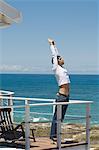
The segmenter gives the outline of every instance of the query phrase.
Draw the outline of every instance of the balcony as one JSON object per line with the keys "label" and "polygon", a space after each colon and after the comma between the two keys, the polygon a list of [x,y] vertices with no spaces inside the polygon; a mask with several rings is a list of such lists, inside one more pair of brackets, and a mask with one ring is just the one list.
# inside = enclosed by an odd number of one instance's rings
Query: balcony
{"label": "balcony", "polygon": [[[27,150],[31,149],[36,150],[47,150],[56,149],[63,150],[61,149],[72,150],[89,150],[90,148],[90,104],[93,102],[89,101],[84,101],[70,100],[69,102],[63,103],[65,102],[59,103],[54,102],[54,99],[50,99],[34,98],[16,97],[13,96],[14,93],[12,92],[0,90],[0,98],[1,104],[0,108],[12,108],[12,113],[15,111],[19,114],[19,112],[15,110],[13,109],[17,108],[20,112],[22,117],[22,113],[24,114],[23,121],[24,119],[25,133],[25,139],[23,148]],[[50,121],[38,122],[33,122],[33,117],[32,120],[30,118],[34,116],[35,112],[31,112],[31,108],[38,110],[38,107],[42,107],[42,109],[46,108],[46,106],[53,106],[57,105],[57,140],[56,144],[52,144],[49,138],[49,135],[43,137],[42,133],[41,136],[39,137],[36,136],[36,142],[31,141],[30,136],[30,132],[31,124],[32,122],[32,127],[36,124],[40,125],[41,127],[41,124],[45,125],[47,122],[47,126],[49,123],[49,129],[50,127]],[[61,106],[66,104],[70,105],[72,104],[77,106],[80,105],[78,104],[85,105],[85,116],[69,116],[69,120],[73,119],[83,119],[85,120],[85,124],[82,132],[78,126],[78,130],[80,131],[75,131],[75,126],[74,128],[74,132],[72,129],[73,125],[70,130],[70,124],[65,126],[67,127],[65,128],[69,129],[67,132],[67,133],[62,132],[62,128],[61,117]],[[85,136],[85,141],[77,142],[71,141],[68,143],[64,143],[62,138],[62,134],[70,134],[68,131],[71,132],[72,136],[74,134],[79,134],[83,132]],[[24,101],[24,105],[13,105],[13,101]],[[17,144],[17,148],[20,144],[21,143],[16,143],[16,145],[12,145],[10,144],[9,146],[15,146],[15,148]],[[6,101],[6,105],[7,104],[5,107],[4,101]],[[35,103],[34,104],[30,103],[32,102],[35,101]],[[13,113],[12,115],[13,121],[14,119]],[[23,111],[22,110],[22,108],[24,108]],[[48,115],[48,113],[45,114]],[[6,146],[8,147],[8,145]],[[39,102],[41,103],[38,103]],[[4,143],[3,144],[4,146]]]}

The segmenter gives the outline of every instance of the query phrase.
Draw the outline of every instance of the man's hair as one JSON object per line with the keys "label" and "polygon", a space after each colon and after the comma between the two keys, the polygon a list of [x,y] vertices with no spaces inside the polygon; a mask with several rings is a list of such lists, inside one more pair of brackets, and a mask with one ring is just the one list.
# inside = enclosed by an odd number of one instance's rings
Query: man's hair
{"label": "man's hair", "polygon": [[55,45],[55,43],[56,42],[52,41],[52,44]]}
{"label": "man's hair", "polygon": [[[61,56],[59,55],[57,55],[57,62],[58,60]],[[53,65],[54,62],[53,61],[53,56],[51,61]]]}

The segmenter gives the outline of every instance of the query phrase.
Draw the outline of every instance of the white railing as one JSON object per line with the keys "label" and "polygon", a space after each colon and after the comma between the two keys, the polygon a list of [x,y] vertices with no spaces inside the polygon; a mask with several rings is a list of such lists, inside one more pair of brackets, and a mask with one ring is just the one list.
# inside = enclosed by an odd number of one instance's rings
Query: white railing
{"label": "white railing", "polygon": [[[9,107],[9,106],[13,108],[25,108],[25,130],[26,128],[25,133],[25,149],[28,150],[30,149],[30,141],[29,137],[30,131],[30,118],[29,120],[30,116],[30,107],[43,106],[53,106],[57,105],[57,117],[58,115],[57,120],[57,146],[59,150],[61,150],[61,106],[64,105],[79,104],[85,104],[86,106],[86,118],[85,116],[86,120],[86,150],[89,150],[90,148],[90,103],[91,105],[92,101],[85,101],[71,100],[68,102],[64,102],[58,103],[54,102],[53,103],[54,99],[47,99],[37,98],[33,98],[17,97],[1,96],[0,96],[2,100],[4,99],[13,101],[14,100],[23,100],[25,101],[25,105],[17,106],[10,105],[6,106],[1,106],[0,108]],[[43,100],[46,103],[41,103],[29,104],[29,101],[35,101],[33,100],[38,101],[38,100],[41,101]],[[47,102],[50,101],[50,103]]]}
{"label": "white railing", "polygon": [[0,90],[0,96],[9,96],[14,94],[14,92],[2,90]]}

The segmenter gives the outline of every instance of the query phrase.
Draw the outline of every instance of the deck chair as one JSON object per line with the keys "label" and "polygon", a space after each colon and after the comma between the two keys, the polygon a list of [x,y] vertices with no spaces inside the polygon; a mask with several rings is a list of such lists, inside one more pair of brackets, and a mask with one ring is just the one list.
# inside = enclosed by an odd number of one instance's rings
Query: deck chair
{"label": "deck chair", "polygon": [[[1,108],[0,111],[0,134],[1,132],[0,138],[4,138],[6,142],[8,140],[14,142],[15,140],[19,140],[22,136],[23,140],[25,138],[25,134],[22,123],[16,126],[13,124],[11,117],[11,108]],[[35,142],[35,139],[33,129],[32,130],[32,135]]]}

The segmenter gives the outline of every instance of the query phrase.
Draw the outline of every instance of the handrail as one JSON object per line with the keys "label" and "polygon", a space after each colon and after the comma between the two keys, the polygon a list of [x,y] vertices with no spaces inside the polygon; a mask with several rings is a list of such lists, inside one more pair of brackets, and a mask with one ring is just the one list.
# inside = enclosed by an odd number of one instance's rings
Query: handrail
{"label": "handrail", "polygon": [[6,95],[7,96],[15,94],[14,93],[14,92],[2,90],[0,90],[0,96],[5,96]]}
{"label": "handrail", "polygon": [[[85,102],[81,101],[83,102],[78,101],[74,101],[72,102],[60,102],[46,103],[40,103],[32,104],[28,104],[30,107],[35,106],[43,106],[56,105],[61,105],[59,104],[64,105],[65,105],[69,104],[67,105],[72,104],[91,104],[92,102],[85,101],[87,102]],[[12,105],[11,107],[14,108],[18,108],[25,107],[25,105],[15,106]],[[9,108],[9,106],[0,106],[0,108]]]}
{"label": "handrail", "polygon": [[[33,98],[21,97],[13,97],[10,99],[17,100],[21,100],[34,101],[48,101],[46,102],[51,101],[53,101],[51,102],[55,101],[55,99],[51,99],[39,98]],[[8,99],[10,98],[6,96],[4,96],[1,98]]]}
{"label": "handrail", "polygon": [[[21,100],[34,101],[40,101],[49,102],[47,101],[52,102],[56,103],[55,100],[56,99],[52,99],[40,98],[33,98],[19,97],[11,97],[12,100]],[[78,100],[71,100],[68,102],[64,102],[67,104],[85,104],[89,103],[89,104],[94,102],[92,101]],[[2,98],[7,99],[8,99],[10,98],[6,96],[2,96]],[[39,105],[43,105],[41,103],[39,104],[30,104],[32,105],[36,105],[34,106],[38,105],[41,106]],[[49,104],[49,105],[53,103],[43,103],[46,105],[48,105]]]}

